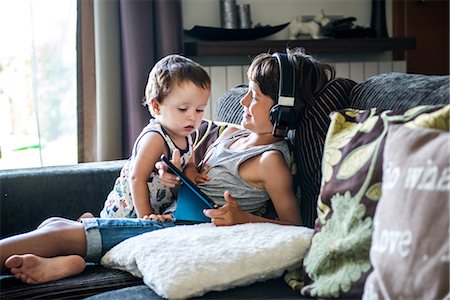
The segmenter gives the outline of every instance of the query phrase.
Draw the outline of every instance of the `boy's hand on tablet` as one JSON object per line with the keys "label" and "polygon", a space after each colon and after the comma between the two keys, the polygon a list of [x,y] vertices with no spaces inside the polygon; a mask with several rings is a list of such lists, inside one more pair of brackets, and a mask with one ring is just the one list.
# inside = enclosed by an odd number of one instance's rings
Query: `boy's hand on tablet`
{"label": "boy's hand on tablet", "polygon": [[246,218],[247,214],[241,209],[236,199],[232,197],[229,191],[225,191],[224,194],[224,199],[228,202],[224,205],[216,209],[208,209],[204,210],[204,214],[211,219],[212,223],[217,226],[227,226],[239,224],[248,223]]}

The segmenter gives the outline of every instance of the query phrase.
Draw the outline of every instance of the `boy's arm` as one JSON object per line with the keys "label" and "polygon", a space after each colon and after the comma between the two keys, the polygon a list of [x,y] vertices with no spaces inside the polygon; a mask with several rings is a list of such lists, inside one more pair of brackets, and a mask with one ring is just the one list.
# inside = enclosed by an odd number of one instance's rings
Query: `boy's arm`
{"label": "boy's arm", "polygon": [[271,151],[263,154],[261,163],[263,180],[263,185],[270,197],[278,217],[278,224],[297,225],[303,225],[300,214],[300,207],[294,192],[293,185],[293,180],[291,172],[284,159],[282,154],[277,151]]}
{"label": "boy's arm", "polygon": [[283,158],[282,154],[277,151],[271,151],[262,154],[258,160],[256,160],[252,168],[258,175],[262,185],[269,195],[273,203],[278,216],[277,220],[256,216],[242,210],[236,200],[232,196],[232,192],[225,192],[224,197],[227,203],[218,209],[210,209],[205,211],[205,215],[211,218],[214,225],[230,225],[257,222],[267,222],[285,225],[301,225],[302,221],[300,215],[298,203],[294,194],[292,186],[292,176]]}

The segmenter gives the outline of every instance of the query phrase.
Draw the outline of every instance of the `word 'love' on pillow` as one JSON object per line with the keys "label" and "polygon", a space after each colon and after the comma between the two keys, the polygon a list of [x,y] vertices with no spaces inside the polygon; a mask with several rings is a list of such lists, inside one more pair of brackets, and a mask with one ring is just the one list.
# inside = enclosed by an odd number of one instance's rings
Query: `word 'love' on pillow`
{"label": "word 'love' on pillow", "polygon": [[373,271],[368,277],[365,283],[363,299],[443,299],[449,296],[449,208],[450,186],[450,151],[449,147],[450,133],[434,129],[411,128],[405,125],[389,127],[384,153],[382,194],[374,218],[374,229],[370,254]]}
{"label": "word 'love' on pillow", "polygon": [[104,266],[127,271],[138,277],[143,277],[144,282],[155,292],[162,297],[170,299],[182,299],[202,295],[209,291],[219,291],[281,276],[286,270],[299,267],[305,253],[309,246],[313,230],[307,227],[293,226],[286,226],[268,223],[253,223],[219,227],[209,223],[204,224],[177,226],[147,233],[128,239],[117,245],[105,254],[101,261]]}
{"label": "word 'love' on pillow", "polygon": [[305,257],[303,268],[285,278],[291,286],[305,296],[332,298],[361,298],[366,278],[371,271],[369,252],[372,240],[373,218],[381,193],[383,152],[388,128],[396,124],[413,123],[420,127],[448,130],[448,116],[450,112],[450,105],[445,106],[420,106],[406,110],[396,111],[373,109],[363,111],[359,110],[349,109],[333,113],[325,144],[322,166],[322,185],[317,207],[318,215],[310,249]]}

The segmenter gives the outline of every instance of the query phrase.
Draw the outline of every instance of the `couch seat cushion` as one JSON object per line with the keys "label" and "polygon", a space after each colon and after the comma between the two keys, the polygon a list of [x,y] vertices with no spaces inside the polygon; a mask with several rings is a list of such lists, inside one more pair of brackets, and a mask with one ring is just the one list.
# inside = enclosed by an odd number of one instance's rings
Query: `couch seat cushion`
{"label": "couch seat cushion", "polygon": [[133,276],[127,272],[105,268],[101,266],[91,264],[86,266],[85,271],[78,275],[56,281],[43,284],[35,285],[26,284],[18,280],[11,276],[2,276],[0,283],[0,299],[31,299],[35,298],[42,299],[79,299],[108,291],[136,285],[143,284],[142,279]]}

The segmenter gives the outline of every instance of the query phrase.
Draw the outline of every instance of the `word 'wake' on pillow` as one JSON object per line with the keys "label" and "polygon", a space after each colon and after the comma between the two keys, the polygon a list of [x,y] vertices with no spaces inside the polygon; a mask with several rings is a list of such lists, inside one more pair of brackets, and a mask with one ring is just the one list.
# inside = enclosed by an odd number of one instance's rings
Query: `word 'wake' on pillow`
{"label": "word 'wake' on pillow", "polygon": [[171,299],[182,299],[202,295],[209,291],[219,291],[281,276],[285,271],[299,266],[305,253],[309,246],[313,230],[306,227],[294,226],[286,226],[268,223],[253,223],[230,226],[216,227],[212,223],[193,225],[177,226],[143,234],[124,241],[107,252],[100,262],[105,266],[126,271],[138,277],[143,277],[144,282],[160,296]]}
{"label": "word 'wake' on pillow", "polygon": [[382,194],[374,218],[374,229],[370,254],[370,258],[374,271],[370,274],[365,283],[363,299],[443,299],[449,296],[449,208],[450,186],[450,152],[449,147],[450,133],[434,129],[410,128],[406,126],[394,126],[389,129],[384,152]]}
{"label": "word 'wake' on pillow", "polygon": [[304,260],[304,268],[286,278],[290,286],[305,296],[332,298],[361,298],[366,278],[371,271],[369,252],[372,238],[373,218],[381,193],[383,153],[388,127],[397,124],[413,123],[417,127],[447,129],[450,105],[445,106],[422,106],[400,111],[385,111],[374,108],[364,111],[349,109],[333,113],[325,144],[322,165],[322,185],[317,207],[318,215],[315,226],[315,232],[311,242],[311,246]]}

